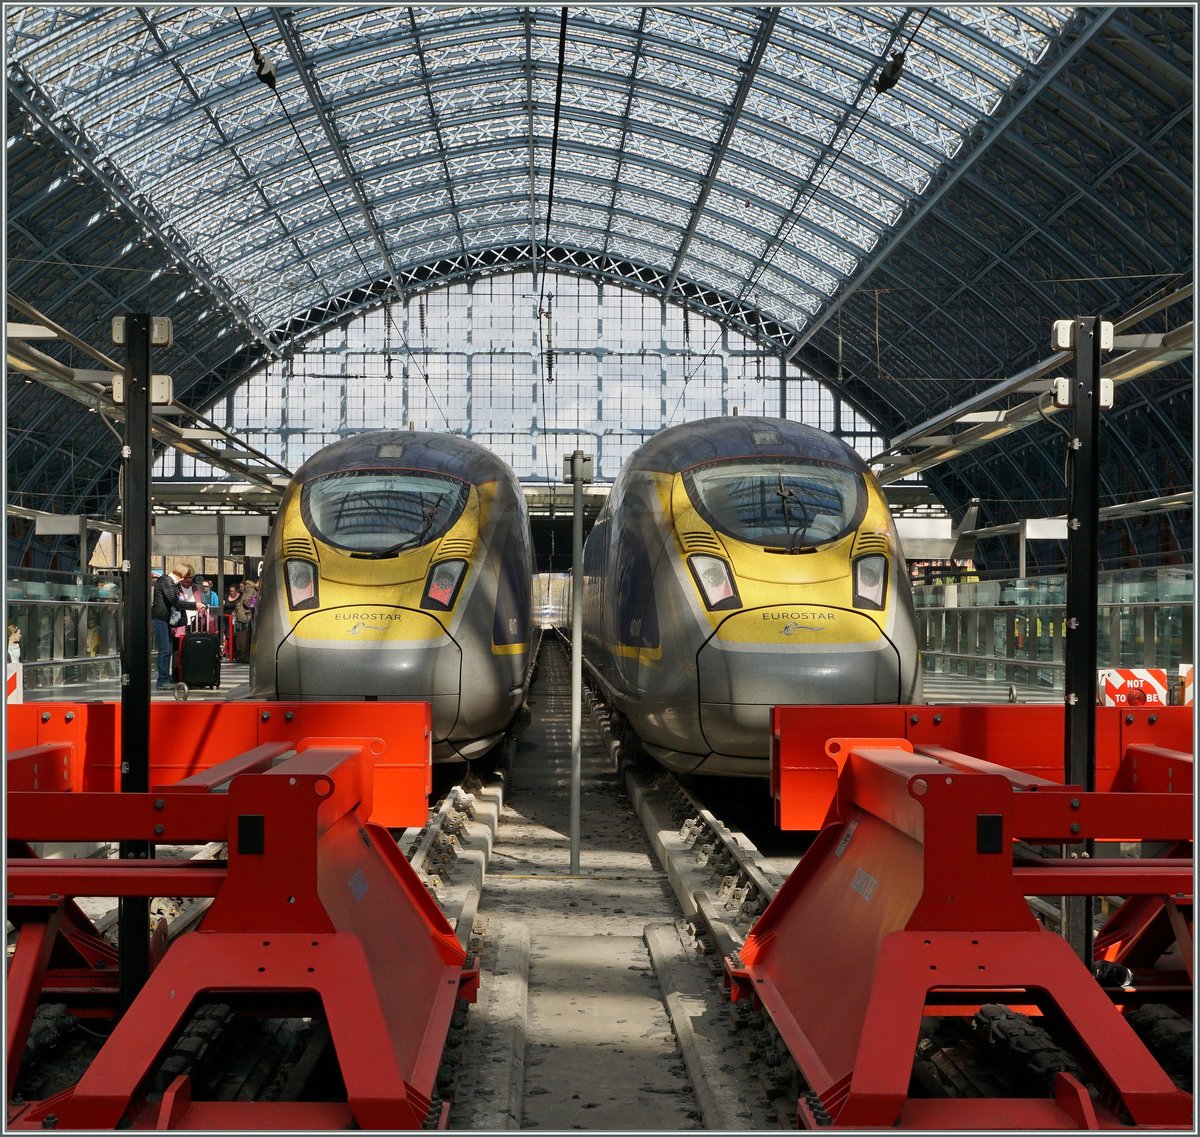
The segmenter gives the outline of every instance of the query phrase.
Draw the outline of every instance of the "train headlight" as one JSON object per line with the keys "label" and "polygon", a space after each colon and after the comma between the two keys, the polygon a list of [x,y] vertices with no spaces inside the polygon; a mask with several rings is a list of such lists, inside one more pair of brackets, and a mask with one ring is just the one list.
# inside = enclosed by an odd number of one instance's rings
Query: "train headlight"
{"label": "train headlight", "polygon": [[287,591],[289,608],[293,610],[317,608],[319,603],[318,584],[316,567],[311,561],[290,559],[285,562],[285,580]]}
{"label": "train headlight", "polygon": [[448,560],[432,564],[427,577],[420,607],[448,612],[453,606],[466,573],[467,562],[463,560]]}
{"label": "train headlight", "polygon": [[886,557],[881,555],[869,555],[858,558],[853,564],[854,580],[854,607],[884,610],[888,578],[888,562]]}
{"label": "train headlight", "polygon": [[689,567],[709,609],[714,610],[723,610],[741,607],[740,598],[729,565],[720,557],[697,555],[689,558]]}

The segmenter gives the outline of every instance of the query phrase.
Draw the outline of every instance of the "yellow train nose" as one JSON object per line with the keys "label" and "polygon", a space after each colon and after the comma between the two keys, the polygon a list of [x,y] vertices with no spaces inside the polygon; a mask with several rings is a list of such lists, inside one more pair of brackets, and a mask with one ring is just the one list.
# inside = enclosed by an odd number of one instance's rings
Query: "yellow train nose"
{"label": "yellow train nose", "polygon": [[[457,717],[461,683],[462,658],[458,644],[430,614],[413,609],[385,606],[357,605],[315,612],[301,619],[276,649],[275,666],[278,698],[338,699],[371,697],[423,699],[432,702],[435,736],[445,735]],[[363,644],[371,644],[370,651],[361,651]]]}
{"label": "yellow train nose", "polygon": [[872,619],[853,610],[814,605],[793,605],[749,610],[729,617],[700,650],[697,659],[701,730],[708,745],[716,752],[734,755],[760,754],[771,706],[793,704],[898,702],[902,676],[900,653]]}

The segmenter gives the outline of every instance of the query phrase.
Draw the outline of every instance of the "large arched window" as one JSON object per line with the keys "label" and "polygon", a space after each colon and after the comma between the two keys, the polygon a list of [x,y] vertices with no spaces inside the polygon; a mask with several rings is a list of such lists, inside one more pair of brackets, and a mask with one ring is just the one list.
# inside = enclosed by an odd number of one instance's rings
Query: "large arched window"
{"label": "large arched window", "polygon": [[[497,274],[427,292],[366,314],[303,344],[287,357],[255,373],[209,412],[210,417],[293,470],[318,449],[344,435],[375,428],[435,430],[464,435],[494,451],[526,482],[559,482],[562,456],[578,448],[594,455],[597,481],[611,481],[632,449],[666,425],[723,414],[778,416],[780,408],[779,361],[737,333],[675,305],[620,286],[563,274],[548,275],[539,296],[531,273]],[[885,445],[869,423],[799,367],[788,367],[786,416],[837,434],[867,459]],[[188,455],[169,453],[158,462],[155,479],[224,477]],[[549,315],[537,320],[538,302]]]}

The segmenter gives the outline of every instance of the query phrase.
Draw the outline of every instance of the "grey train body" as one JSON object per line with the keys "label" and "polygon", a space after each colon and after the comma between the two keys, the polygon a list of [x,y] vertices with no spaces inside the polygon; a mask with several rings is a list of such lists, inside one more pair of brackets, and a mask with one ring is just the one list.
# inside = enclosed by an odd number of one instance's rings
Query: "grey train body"
{"label": "grey train body", "polygon": [[[898,703],[918,700],[921,688],[915,617],[901,546],[880,490],[859,456],[831,435],[787,420],[733,417],[676,426],[653,437],[626,461],[584,549],[584,650],[586,667],[650,754],[673,771],[725,775],[769,774],[773,705]],[[757,499],[766,518],[754,517],[755,526],[772,524],[782,494],[793,511],[809,508],[805,529],[784,515],[777,533],[745,528],[745,501]],[[732,489],[741,494],[742,507],[716,504],[716,498]],[[816,495],[807,507],[795,485]],[[828,518],[815,514],[817,506],[831,510]],[[721,580],[705,584],[709,569]]]}

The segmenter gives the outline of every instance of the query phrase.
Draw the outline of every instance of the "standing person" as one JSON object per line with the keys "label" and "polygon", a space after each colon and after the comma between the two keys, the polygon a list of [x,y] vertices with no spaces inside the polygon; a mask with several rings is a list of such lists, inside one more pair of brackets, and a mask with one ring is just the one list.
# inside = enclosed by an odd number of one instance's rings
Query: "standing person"
{"label": "standing person", "polygon": [[211,580],[205,579],[200,582],[202,598],[202,602],[206,607],[215,608],[219,607],[220,601],[213,587]]}
{"label": "standing person", "polygon": [[238,583],[231,582],[222,608],[222,629],[224,638],[222,646],[222,650],[226,657],[233,661],[235,656],[236,610],[240,595]]}
{"label": "standing person", "polygon": [[245,624],[250,625],[253,619],[255,609],[257,605],[258,581],[248,576],[243,582],[236,611],[237,618]]}
{"label": "standing person", "polygon": [[250,662],[250,646],[254,613],[257,605],[257,581],[247,576],[242,583],[237,603],[235,607],[235,662],[246,664]]}
{"label": "standing person", "polygon": [[171,660],[174,643],[172,632],[174,628],[183,624],[185,611],[197,607],[190,591],[183,588],[183,582],[191,579],[192,569],[189,564],[180,564],[156,579],[152,592],[151,617],[154,645],[157,652],[157,689],[166,689],[171,687]]}

